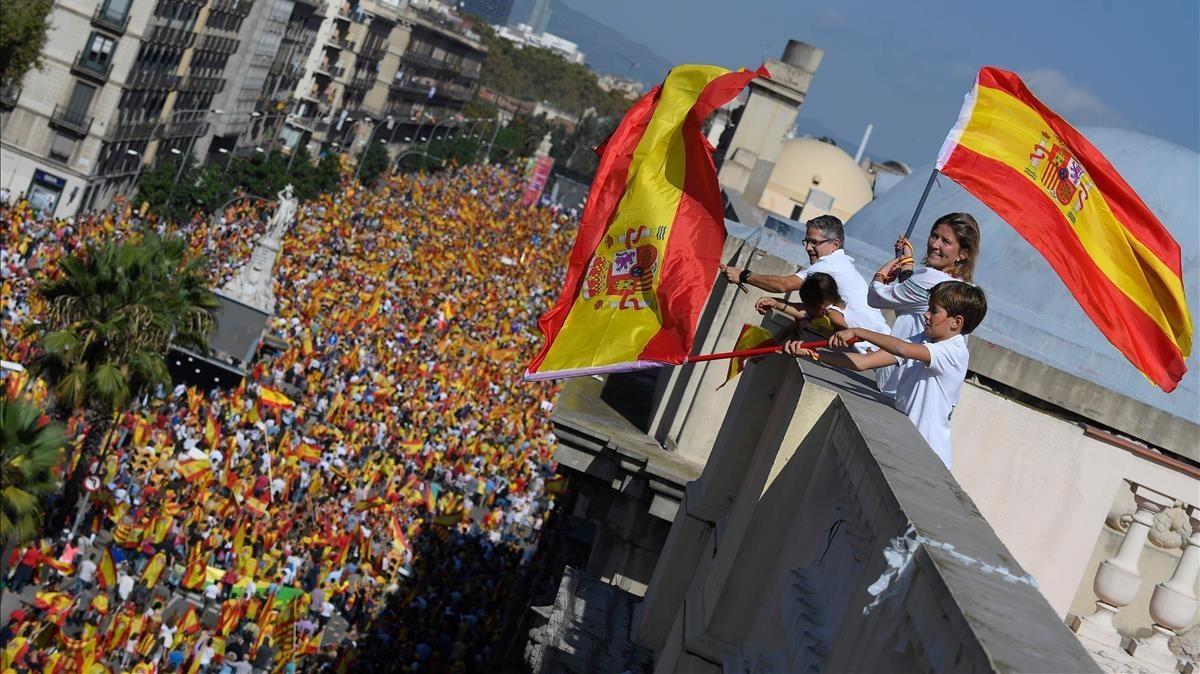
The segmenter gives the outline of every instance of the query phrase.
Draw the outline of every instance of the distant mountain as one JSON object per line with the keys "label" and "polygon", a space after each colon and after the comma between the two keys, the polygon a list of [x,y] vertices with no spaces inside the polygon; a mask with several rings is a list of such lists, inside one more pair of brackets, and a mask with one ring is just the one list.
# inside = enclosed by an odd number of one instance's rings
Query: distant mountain
{"label": "distant mountain", "polygon": [[[617,75],[652,85],[660,83],[671,66],[669,62],[645,45],[631,40],[615,29],[602,23],[567,5],[561,0],[551,0],[551,14],[548,26],[548,32],[576,43],[584,53],[588,67],[599,73]],[[527,23],[534,5],[534,0],[515,0],[510,14],[509,23]],[[637,64],[631,68],[631,62]]]}

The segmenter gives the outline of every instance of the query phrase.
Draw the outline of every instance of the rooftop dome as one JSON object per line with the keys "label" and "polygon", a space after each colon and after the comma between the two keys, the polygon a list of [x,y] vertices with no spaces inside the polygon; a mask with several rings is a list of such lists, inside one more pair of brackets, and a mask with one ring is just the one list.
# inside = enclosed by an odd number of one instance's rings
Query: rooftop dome
{"label": "rooftop dome", "polygon": [[807,203],[811,189],[816,189],[833,197],[833,204],[829,212],[845,221],[873,198],[871,182],[865,171],[854,162],[852,157],[834,144],[809,136],[788,141],[783,145],[758,205],[774,212],[787,216],[791,215],[795,206]]}
{"label": "rooftop dome", "polygon": [[[999,381],[1161,446],[1180,452],[1177,442],[1165,439],[1155,426],[1174,424],[1192,437],[1182,452],[1195,458],[1195,432],[1200,401],[1197,382],[1200,377],[1196,348],[1187,360],[1188,372],[1175,392],[1166,394],[1150,383],[1104,338],[1042,256],[992,211],[950,179],[939,177],[927,200],[913,237],[919,248],[934,219],[946,213],[964,211],[976,216],[982,231],[981,255],[975,280],[988,291],[989,314],[973,336],[1177,418],[1173,421],[1144,408],[1110,400],[1098,402],[1097,397],[1117,398],[1101,391],[1057,390],[1046,392],[1046,381],[1056,376],[1043,368],[1021,367]],[[1197,271],[1200,260],[1200,194],[1200,154],[1143,133],[1107,128],[1082,128],[1083,134],[1104,154],[1178,241],[1182,249],[1184,278],[1193,325],[1200,327],[1200,291]],[[909,221],[932,169],[932,162],[919,169],[856,214],[846,225],[846,248],[867,277],[892,254],[891,245]],[[1092,388],[1067,385],[1067,389]]]}

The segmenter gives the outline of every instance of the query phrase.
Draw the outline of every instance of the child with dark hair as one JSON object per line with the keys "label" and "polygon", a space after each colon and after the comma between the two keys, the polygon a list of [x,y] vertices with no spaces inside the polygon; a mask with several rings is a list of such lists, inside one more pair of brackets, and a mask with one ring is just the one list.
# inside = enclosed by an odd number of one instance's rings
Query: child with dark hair
{"label": "child with dark hair", "polygon": [[[769,297],[760,299],[756,306],[761,310],[773,309],[791,317],[797,321],[827,318],[836,331],[852,328],[863,328],[874,331],[886,332],[888,328],[887,324],[877,312],[868,312],[849,307],[840,294],[836,280],[829,274],[819,272],[811,274],[805,279],[798,292],[800,304],[793,304]],[[866,342],[855,345],[856,350],[865,353],[872,349]]]}
{"label": "child with dark hair", "polygon": [[800,347],[798,341],[785,345],[785,352],[853,370],[860,371],[895,365],[900,369],[894,406],[912,420],[917,429],[948,468],[952,465],[950,418],[959,398],[968,367],[968,352],[964,335],[969,334],[982,322],[987,310],[986,296],[979,287],[960,281],[946,281],[936,285],[930,293],[928,310],[924,314],[924,331],[907,340],[861,328],[841,330],[830,338],[829,347],[842,348],[859,339],[880,348],[870,354],[850,353],[820,353]]}

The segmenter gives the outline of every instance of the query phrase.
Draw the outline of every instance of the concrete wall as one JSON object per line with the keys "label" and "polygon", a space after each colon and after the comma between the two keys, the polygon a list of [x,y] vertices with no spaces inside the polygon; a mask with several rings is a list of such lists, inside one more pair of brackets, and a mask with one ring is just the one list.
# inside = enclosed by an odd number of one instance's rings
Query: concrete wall
{"label": "concrete wall", "polygon": [[[656,650],[656,672],[831,671],[1096,671],[1096,666],[1037,590],[1028,582],[1008,580],[994,569],[1005,567],[1014,578],[1026,574],[905,417],[874,397],[870,380],[775,355],[742,376],[702,477],[688,486],[686,501],[676,517],[646,597],[637,641]],[[863,612],[873,596],[867,589],[889,570],[883,551],[897,545],[911,526],[912,556],[871,611]]]}
{"label": "concrete wall", "polygon": [[1200,495],[1200,482],[1187,475],[1146,460],[1116,446],[1085,436],[1080,427],[972,385],[964,386],[961,401],[953,416],[954,474],[1014,556],[1038,581],[1041,590],[1060,617],[1068,614],[1082,581],[1090,586],[1089,563],[1115,496],[1128,480],[1194,504]]}
{"label": "concrete wall", "polygon": [[[706,462],[735,389],[736,381],[722,388],[728,371],[728,361],[710,361],[665,369],[661,372],[649,434],[668,448],[678,452],[689,460],[702,464]],[[695,353],[712,353],[732,350],[744,324],[760,325],[763,319],[754,308],[755,302],[768,293],[749,285],[744,293],[722,280],[717,280],[698,326]],[[775,257],[756,254],[753,245],[744,245],[743,241],[729,237],[722,252],[722,261],[741,267],[748,265],[757,272],[767,274],[788,274],[796,272],[795,265]],[[784,327],[772,323],[773,330],[782,331]]]}

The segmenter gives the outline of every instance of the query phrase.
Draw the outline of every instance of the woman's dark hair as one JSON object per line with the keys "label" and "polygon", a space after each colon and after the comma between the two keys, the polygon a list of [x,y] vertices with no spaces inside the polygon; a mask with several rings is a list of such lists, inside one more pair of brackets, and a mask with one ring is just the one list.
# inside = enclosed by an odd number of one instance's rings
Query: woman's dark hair
{"label": "woman's dark hair", "polygon": [[962,252],[967,253],[964,258],[955,262],[946,272],[956,278],[970,283],[974,283],[973,274],[976,260],[980,250],[981,236],[977,221],[968,213],[950,213],[942,216],[936,220],[931,228],[931,233],[941,225],[947,225],[953,233]]}

